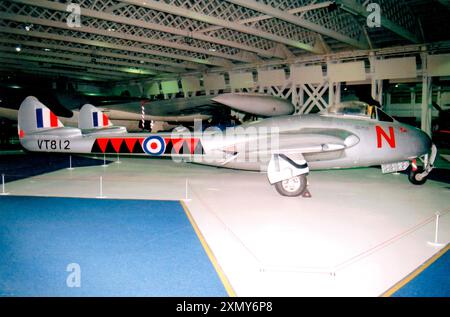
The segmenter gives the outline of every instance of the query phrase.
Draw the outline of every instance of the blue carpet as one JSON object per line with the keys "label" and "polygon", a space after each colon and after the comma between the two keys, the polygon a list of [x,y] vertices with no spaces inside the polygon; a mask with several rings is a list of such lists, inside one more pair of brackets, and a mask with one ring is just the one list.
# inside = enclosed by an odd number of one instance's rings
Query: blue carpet
{"label": "blue carpet", "polygon": [[[0,174],[5,174],[5,182],[9,182],[29,177],[51,172],[69,167],[69,155],[64,154],[46,153],[33,153],[29,153],[16,155],[0,155]],[[92,166],[103,165],[103,158],[97,159],[90,158],[73,155],[72,158],[72,167]],[[107,164],[112,162],[107,160]]]}
{"label": "blue carpet", "polygon": [[450,297],[450,254],[448,251],[406,285],[392,295],[394,297]]}
{"label": "blue carpet", "polygon": [[[228,296],[216,272],[197,237],[179,202],[171,201],[117,200],[4,196],[0,198],[0,296]],[[70,263],[77,263],[81,269],[81,287],[69,288],[65,282],[70,273],[65,270]]]}

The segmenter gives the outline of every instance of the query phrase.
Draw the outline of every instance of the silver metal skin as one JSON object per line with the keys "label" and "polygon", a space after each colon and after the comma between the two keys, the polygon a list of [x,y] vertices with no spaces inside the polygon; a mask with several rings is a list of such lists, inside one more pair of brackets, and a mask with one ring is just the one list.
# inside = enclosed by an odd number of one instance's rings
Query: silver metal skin
{"label": "silver metal skin", "polygon": [[294,111],[294,106],[286,100],[281,98],[260,93],[224,93],[212,98],[213,101],[226,105],[233,109],[262,116],[270,117],[272,116],[291,115]]}
{"label": "silver metal skin", "polygon": [[[363,103],[345,103],[329,108],[327,112],[317,114],[274,117],[228,129],[225,133],[218,131],[208,131],[192,134],[185,131],[173,134],[167,133],[163,134],[129,133],[119,127],[109,126],[101,128],[93,128],[89,122],[80,122],[79,126],[87,129],[63,127],[36,129],[36,108],[46,107],[33,97],[26,97],[19,110],[19,127],[20,141],[23,147],[30,151],[76,153],[91,154],[95,142],[100,138],[148,138],[156,137],[162,140],[197,139],[202,145],[202,154],[187,154],[161,151],[157,156],[171,155],[175,158],[184,157],[196,163],[223,167],[267,172],[269,184],[277,184],[277,191],[286,196],[296,196],[303,193],[296,191],[299,176],[308,174],[310,170],[363,167],[403,162],[404,169],[408,166],[409,161],[419,158],[424,163],[423,171],[415,175],[417,182],[425,178],[432,169],[436,153],[436,148],[427,134],[417,128],[397,122],[380,110]],[[89,104],[81,112],[86,111],[86,115],[80,115],[80,120],[89,121],[91,112],[98,110]],[[129,153],[129,155],[150,155],[148,148],[140,153]],[[363,111],[371,112],[370,116]],[[350,113],[344,112],[351,109]]]}

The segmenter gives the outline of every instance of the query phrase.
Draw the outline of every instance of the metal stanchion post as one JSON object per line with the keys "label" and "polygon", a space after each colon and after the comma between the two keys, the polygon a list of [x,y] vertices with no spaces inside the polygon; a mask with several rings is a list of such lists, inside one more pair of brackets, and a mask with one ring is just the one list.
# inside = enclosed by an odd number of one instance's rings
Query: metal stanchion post
{"label": "metal stanchion post", "polygon": [[106,154],[104,154],[103,159],[104,162],[103,163],[102,167],[107,167],[108,165],[106,163]]}
{"label": "metal stanchion post", "polygon": [[99,185],[100,195],[98,196],[95,197],[97,198],[99,198],[102,199],[107,197],[103,195],[103,178],[104,177],[100,176],[100,180]]}
{"label": "metal stanchion post", "polygon": [[433,242],[429,242],[427,243],[435,247],[443,247],[444,245],[443,243],[439,243],[438,240],[439,223],[439,219],[441,215],[439,212],[437,212],[435,213],[436,217],[435,226],[435,231],[434,240]]}
{"label": "metal stanchion post", "polygon": [[74,168],[72,166],[72,157],[73,156],[69,155],[69,166],[68,170],[73,170]]}
{"label": "metal stanchion post", "polygon": [[186,177],[185,186],[185,199],[184,197],[183,201],[188,202],[192,200],[192,199],[189,198],[188,185],[188,180]]}
{"label": "metal stanchion post", "polygon": [[5,174],[2,174],[2,193],[1,191],[0,195],[8,195],[10,194],[6,192],[5,189]]}

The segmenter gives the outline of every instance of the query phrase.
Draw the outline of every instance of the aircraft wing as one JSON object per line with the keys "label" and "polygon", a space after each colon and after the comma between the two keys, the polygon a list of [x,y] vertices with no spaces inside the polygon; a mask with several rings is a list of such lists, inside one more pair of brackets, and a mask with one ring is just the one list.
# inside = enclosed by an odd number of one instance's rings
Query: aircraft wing
{"label": "aircraft wing", "polygon": [[333,129],[303,129],[298,133],[282,133],[270,137],[265,140],[259,140],[259,142],[267,141],[267,146],[265,151],[258,151],[259,154],[283,154],[288,156],[298,154],[307,154],[328,152],[335,151],[341,151],[358,143],[360,139],[355,135],[345,130]]}
{"label": "aircraft wing", "polygon": [[[217,109],[212,105],[211,96],[197,96],[199,97],[185,98],[177,98],[162,100],[144,100],[145,113],[152,116],[166,117],[175,116],[180,116],[195,115],[200,113],[203,114],[212,115]],[[126,102],[111,104],[99,104],[98,107],[108,110],[114,110],[139,114],[141,113],[141,101],[134,101],[130,102]]]}
{"label": "aircraft wing", "polygon": [[226,147],[211,149],[225,154],[224,160],[222,166],[235,160],[240,156],[245,155],[264,157],[282,156],[289,159],[292,163],[304,162],[305,158],[313,160],[338,157],[342,155],[342,151],[358,143],[360,139],[355,135],[345,130],[333,129],[304,129],[299,133],[282,133],[271,135],[254,136],[249,135],[242,139],[237,139]]}
{"label": "aircraft wing", "polygon": [[[223,114],[228,112],[229,108],[246,113],[267,117],[292,114],[294,110],[293,105],[287,100],[277,97],[265,94],[257,93],[225,93],[214,96],[197,96],[189,98],[177,98],[162,100],[146,100],[144,105],[146,114],[153,116],[164,117],[182,117],[180,116],[193,117],[202,115],[207,117],[216,116],[223,116]],[[141,101],[134,101],[132,102],[98,105],[111,113],[111,117],[114,117],[114,112],[119,111],[141,115]]]}
{"label": "aircraft wing", "polygon": [[[328,159],[341,157],[345,149],[355,145],[360,141],[356,135],[345,130],[335,129],[304,129],[303,133],[289,134],[291,133],[281,133],[278,138],[280,142],[278,146],[271,147],[267,154],[271,156],[267,169],[267,175],[270,183],[274,184],[292,177],[308,173],[309,169],[308,161]],[[259,155],[263,154],[258,152]]]}

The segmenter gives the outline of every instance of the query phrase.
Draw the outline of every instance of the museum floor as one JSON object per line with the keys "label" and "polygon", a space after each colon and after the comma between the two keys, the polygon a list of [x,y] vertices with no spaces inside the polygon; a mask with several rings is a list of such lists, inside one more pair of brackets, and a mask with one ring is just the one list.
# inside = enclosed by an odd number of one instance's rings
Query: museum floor
{"label": "museum floor", "polygon": [[[216,168],[190,164],[177,164],[170,160],[125,158],[121,157],[119,162],[101,166],[78,167],[72,170],[63,169],[6,183],[5,191],[11,196],[33,196],[124,199],[181,201],[200,240],[215,268],[229,295],[246,296],[377,296],[394,293],[397,284],[445,247],[450,242],[450,192],[448,183],[429,179],[424,186],[411,185],[404,174],[383,175],[379,169],[371,168],[344,170],[312,171],[308,178],[311,198],[282,198],[268,183],[265,174]],[[436,213],[440,213],[437,245],[429,244],[435,242]],[[126,205],[121,202],[124,215],[128,212]],[[103,180],[100,193],[100,176]]]}

